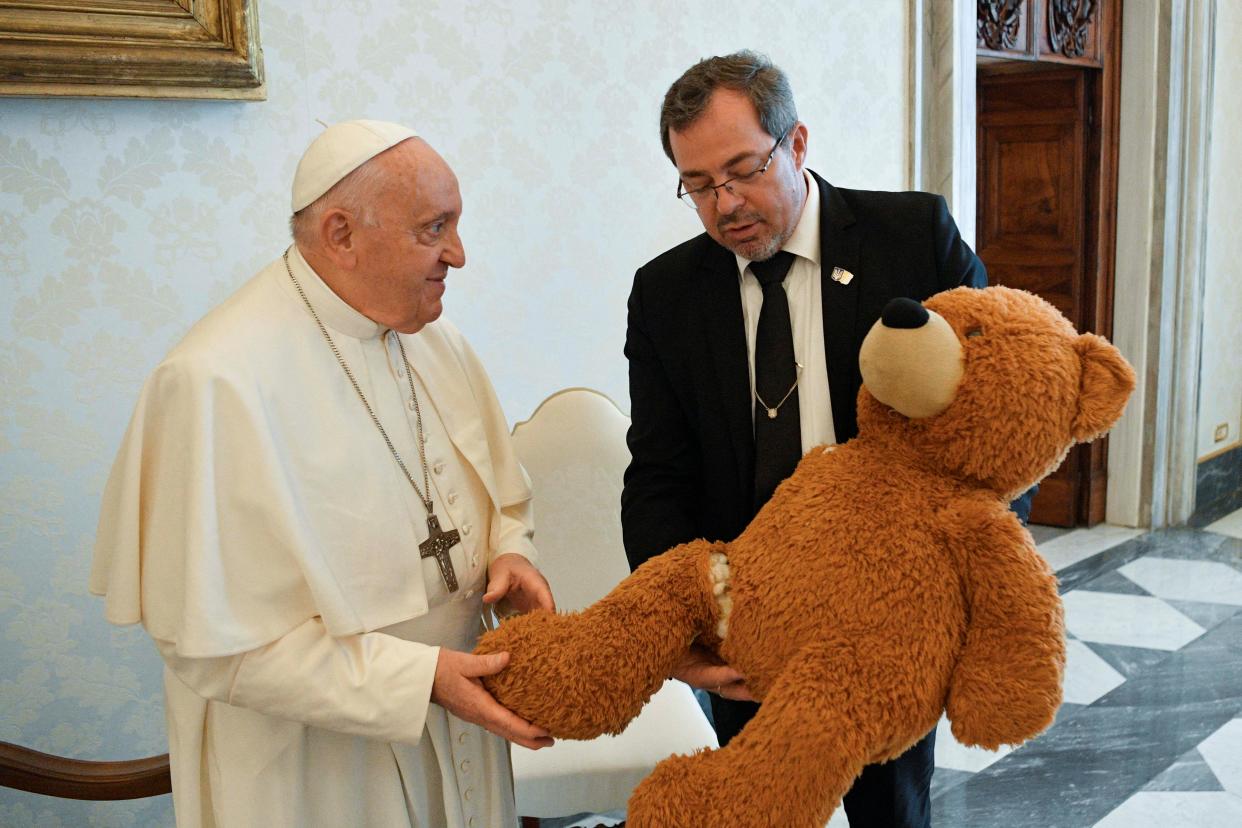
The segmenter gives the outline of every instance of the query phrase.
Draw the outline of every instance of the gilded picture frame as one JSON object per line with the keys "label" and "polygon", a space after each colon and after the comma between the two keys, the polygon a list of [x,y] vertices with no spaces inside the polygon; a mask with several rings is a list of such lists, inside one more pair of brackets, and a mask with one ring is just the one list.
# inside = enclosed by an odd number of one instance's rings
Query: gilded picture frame
{"label": "gilded picture frame", "polygon": [[258,24],[257,0],[0,0],[0,95],[263,100],[266,96]]}

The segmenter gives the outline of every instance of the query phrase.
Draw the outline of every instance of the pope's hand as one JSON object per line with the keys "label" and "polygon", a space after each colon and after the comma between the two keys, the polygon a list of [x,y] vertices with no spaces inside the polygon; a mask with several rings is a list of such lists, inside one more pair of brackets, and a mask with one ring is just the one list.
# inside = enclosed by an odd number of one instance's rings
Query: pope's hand
{"label": "pope's hand", "polygon": [[553,745],[553,740],[545,730],[526,721],[498,703],[483,686],[480,677],[497,674],[508,664],[509,656],[507,652],[478,655],[442,648],[439,653],[431,696],[431,701],[443,707],[458,718],[478,725],[490,732],[514,743],[533,750]]}
{"label": "pope's hand", "polygon": [[746,684],[744,676],[736,670],[721,662],[714,655],[704,648],[694,644],[673,671],[672,676],[696,688],[707,690],[728,699],[743,701],[755,701]]}
{"label": "pope's hand", "polygon": [[489,577],[487,589],[482,599],[485,604],[493,604],[505,597],[516,612],[523,613],[538,608],[555,611],[555,606],[549,585],[544,577],[528,559],[515,553],[507,553],[499,556],[489,565]]}

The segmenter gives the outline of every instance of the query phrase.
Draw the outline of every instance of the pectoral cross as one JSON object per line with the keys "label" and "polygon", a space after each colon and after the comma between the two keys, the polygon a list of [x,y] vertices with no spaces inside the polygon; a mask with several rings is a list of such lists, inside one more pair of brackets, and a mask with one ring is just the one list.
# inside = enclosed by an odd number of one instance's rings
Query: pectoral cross
{"label": "pectoral cross", "polygon": [[435,558],[449,592],[456,592],[459,587],[449,554],[450,549],[461,541],[457,529],[446,532],[442,530],[438,518],[433,513],[429,513],[427,522],[429,533],[429,537],[419,545],[420,553],[420,558]]}

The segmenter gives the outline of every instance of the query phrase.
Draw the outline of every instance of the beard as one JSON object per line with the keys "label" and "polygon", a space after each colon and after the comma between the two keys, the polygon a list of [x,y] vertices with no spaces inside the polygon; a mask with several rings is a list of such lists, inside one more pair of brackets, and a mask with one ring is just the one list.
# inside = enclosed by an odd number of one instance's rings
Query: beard
{"label": "beard", "polygon": [[[761,230],[759,235],[752,239],[739,243],[720,242],[734,254],[752,261],[762,261],[770,258],[777,253],[788,238],[791,233],[766,233]],[[757,213],[736,212],[719,217],[716,223],[717,230],[722,240],[727,238],[724,233],[728,227],[757,222],[762,229],[767,227],[763,217]]]}

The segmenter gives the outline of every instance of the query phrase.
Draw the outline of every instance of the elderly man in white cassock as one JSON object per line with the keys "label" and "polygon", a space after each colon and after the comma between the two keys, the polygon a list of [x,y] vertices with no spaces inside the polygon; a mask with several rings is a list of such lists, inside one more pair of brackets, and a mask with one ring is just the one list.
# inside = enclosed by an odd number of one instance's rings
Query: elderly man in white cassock
{"label": "elderly man in white cassock", "polygon": [[545,732],[498,705],[478,680],[505,667],[508,655],[473,656],[485,605],[504,598],[517,611],[553,607],[548,585],[533,564],[529,485],[512,451],[505,419],[484,369],[457,329],[440,318],[447,271],[466,261],[457,226],[462,209],[457,181],[447,164],[411,130],[388,122],[356,121],[331,126],[312,143],[297,167],[292,196],[294,244],[194,327],[156,368],[143,390],[105,490],[91,581],[92,591],[106,596],[106,617],[116,624],[142,623],[162,653],[175,812],[180,826],[508,826],[516,823],[506,739],[534,749],[552,743]]}

